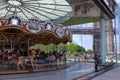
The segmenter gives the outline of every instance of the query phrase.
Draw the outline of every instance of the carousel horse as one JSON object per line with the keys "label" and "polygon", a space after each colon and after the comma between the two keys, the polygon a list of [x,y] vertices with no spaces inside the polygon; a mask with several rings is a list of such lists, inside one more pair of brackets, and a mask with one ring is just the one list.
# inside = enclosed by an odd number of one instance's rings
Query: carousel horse
{"label": "carousel horse", "polygon": [[31,50],[29,54],[30,59],[30,63],[31,63],[33,69],[35,69],[36,65],[36,63],[34,59],[35,59],[36,51],[35,50]]}
{"label": "carousel horse", "polygon": [[24,63],[25,61],[23,56],[19,55],[19,51],[18,49],[16,54],[14,54],[14,52],[9,54],[8,56],[8,60],[16,65],[18,70],[20,70],[20,67],[22,67],[22,69],[25,69]]}
{"label": "carousel horse", "polygon": [[25,57],[22,56],[18,57],[17,66],[18,70],[20,70],[20,66],[22,66],[23,69],[25,69],[24,62],[24,58]]}

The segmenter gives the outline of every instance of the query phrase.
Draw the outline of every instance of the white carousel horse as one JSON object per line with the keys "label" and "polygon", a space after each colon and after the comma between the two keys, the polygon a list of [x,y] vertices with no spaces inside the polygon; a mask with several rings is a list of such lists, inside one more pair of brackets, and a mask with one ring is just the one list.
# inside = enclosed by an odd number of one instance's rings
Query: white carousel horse
{"label": "white carousel horse", "polygon": [[30,57],[30,61],[33,69],[35,69],[36,65],[37,67],[35,60],[34,60],[36,52],[34,51],[36,50],[32,50],[29,56]]}
{"label": "white carousel horse", "polygon": [[18,57],[17,66],[18,70],[20,70],[20,66],[22,66],[23,69],[25,69],[24,62],[24,58],[25,57],[22,56]]}

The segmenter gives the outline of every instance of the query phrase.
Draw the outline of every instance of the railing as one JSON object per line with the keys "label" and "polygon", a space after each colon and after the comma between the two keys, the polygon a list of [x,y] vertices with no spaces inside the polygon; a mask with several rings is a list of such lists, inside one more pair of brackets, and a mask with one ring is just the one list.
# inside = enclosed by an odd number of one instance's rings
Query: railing
{"label": "railing", "polygon": [[54,70],[67,67],[68,65],[69,67],[69,65],[68,61],[64,60],[57,59],[55,60],[50,60],[44,59],[46,60],[39,59],[35,59],[32,64],[32,62],[31,62],[30,58],[26,57],[22,57],[24,58],[24,61],[23,62],[19,62],[15,59],[14,58],[3,60],[4,59],[0,58],[0,74],[8,74],[19,73],[34,72],[39,71],[43,71]]}

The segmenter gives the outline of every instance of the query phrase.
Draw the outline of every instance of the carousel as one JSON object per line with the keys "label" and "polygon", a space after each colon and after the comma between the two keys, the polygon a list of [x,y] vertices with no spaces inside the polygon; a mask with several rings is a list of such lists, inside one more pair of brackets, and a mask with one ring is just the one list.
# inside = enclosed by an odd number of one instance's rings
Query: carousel
{"label": "carousel", "polygon": [[50,0],[48,3],[48,0],[36,0],[38,1],[32,0],[1,0],[0,7],[0,54],[0,74],[5,74],[18,73],[40,71],[57,69],[66,67],[68,66],[66,62],[65,52],[61,52],[61,55],[60,53],[56,51],[47,53],[47,54],[39,49],[37,50],[29,50],[29,47],[36,44],[40,44],[47,45],[52,43],[58,45],[56,44],[62,43],[66,44],[67,42],[71,42],[71,32],[65,27],[61,24],[60,23],[65,21],[69,19],[71,17],[72,11],[72,10],[68,3],[64,0]]}
{"label": "carousel", "polygon": [[32,45],[37,44],[41,44],[46,45],[51,43],[56,44],[62,43],[66,44],[67,42],[71,42],[71,35],[70,31],[69,31],[64,27],[61,24],[55,25],[51,22],[48,21],[44,22],[40,22],[39,20],[35,19],[29,19],[29,21],[25,21],[27,22],[21,20],[18,16],[12,15],[12,16],[7,19],[8,18],[1,18],[0,21],[0,35],[1,49],[11,49],[11,51],[17,48],[21,48],[24,47],[25,49]]}

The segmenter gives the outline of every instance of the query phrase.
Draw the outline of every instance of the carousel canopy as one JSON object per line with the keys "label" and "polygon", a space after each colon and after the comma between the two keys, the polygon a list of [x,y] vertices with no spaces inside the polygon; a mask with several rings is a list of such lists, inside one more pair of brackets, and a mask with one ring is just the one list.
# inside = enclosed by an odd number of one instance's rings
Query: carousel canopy
{"label": "carousel canopy", "polygon": [[29,41],[31,45],[39,43],[43,44],[47,44],[54,43],[52,44],[65,43],[71,41],[71,35],[69,31],[62,26],[60,25],[55,25],[52,23],[60,23],[65,21],[69,19],[72,15],[72,9],[71,7],[66,0],[0,0],[0,45],[4,44],[9,44],[13,42],[18,45],[21,44],[25,44]]}
{"label": "carousel canopy", "polygon": [[51,22],[47,21],[43,22],[40,22],[39,20],[30,18],[29,21],[22,21],[22,19],[15,15],[10,16],[12,17],[6,18],[0,18],[0,44],[3,44],[3,41],[6,45],[7,44],[11,43],[11,41],[15,43],[13,44],[27,44],[28,40],[30,43],[30,45],[39,44],[37,43],[44,44],[51,44],[51,43],[55,44],[64,43],[71,42],[71,35],[70,31],[61,24],[55,25]]}
{"label": "carousel canopy", "polygon": [[63,22],[69,19],[72,15],[72,9],[71,7],[66,0],[0,0],[0,17],[6,17],[10,15],[8,14],[16,14],[20,17],[22,17],[22,18],[27,20],[31,18],[35,18],[39,20],[40,21],[56,21],[54,22],[58,21]]}

